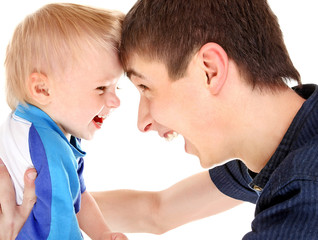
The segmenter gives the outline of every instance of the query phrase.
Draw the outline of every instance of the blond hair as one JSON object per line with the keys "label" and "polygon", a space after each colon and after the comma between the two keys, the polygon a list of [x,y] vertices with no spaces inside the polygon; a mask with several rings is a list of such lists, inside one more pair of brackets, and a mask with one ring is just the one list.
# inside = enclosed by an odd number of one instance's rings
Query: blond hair
{"label": "blond hair", "polygon": [[94,8],[75,4],[65,3],[63,4],[49,4],[44,6],[34,13],[26,17],[16,28],[10,43],[7,48],[5,63],[7,100],[9,107],[14,110],[19,102],[23,103],[27,100],[26,81],[32,73],[37,72],[48,75],[56,71],[63,70],[67,64],[71,57],[73,60],[79,57],[83,44],[88,44],[92,50],[98,51],[101,49],[114,52],[117,54],[120,42],[122,22],[124,18],[124,14],[120,12]]}

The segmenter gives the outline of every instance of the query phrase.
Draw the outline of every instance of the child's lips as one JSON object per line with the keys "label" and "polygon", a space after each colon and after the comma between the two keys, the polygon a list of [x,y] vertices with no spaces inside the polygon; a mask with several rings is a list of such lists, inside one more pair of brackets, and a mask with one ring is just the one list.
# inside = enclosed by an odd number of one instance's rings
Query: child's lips
{"label": "child's lips", "polygon": [[103,123],[104,117],[95,116],[93,120],[93,122],[98,129],[100,129]]}

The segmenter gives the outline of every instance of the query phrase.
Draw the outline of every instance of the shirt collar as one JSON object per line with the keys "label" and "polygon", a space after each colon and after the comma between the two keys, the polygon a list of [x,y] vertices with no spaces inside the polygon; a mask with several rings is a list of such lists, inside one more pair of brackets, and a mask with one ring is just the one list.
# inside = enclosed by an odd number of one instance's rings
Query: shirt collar
{"label": "shirt collar", "polygon": [[71,148],[76,158],[84,157],[87,154],[81,149],[80,144],[80,140],[72,136],[70,142],[68,140],[65,135],[51,117],[43,111],[37,107],[33,105],[26,103],[28,104],[19,104],[16,109],[14,113],[14,115],[18,116],[32,123],[36,126],[39,126],[43,128],[47,128],[52,130],[59,134]]}
{"label": "shirt collar", "polygon": [[[313,110],[316,106],[315,114],[317,114],[318,112],[317,106],[318,102],[318,86],[313,84],[309,84],[294,88],[295,92],[305,99],[307,99],[302,106],[296,115],[277,149],[271,158],[263,169],[258,173],[250,184],[250,186],[258,192],[262,191],[265,186],[270,178],[272,174],[275,170],[285,158],[289,152],[300,147],[300,146],[304,144],[304,139],[310,139],[314,133],[313,131],[306,131],[310,128],[314,128],[318,129],[318,123],[317,119],[311,119],[314,117]],[[309,121],[312,124],[304,124]]]}

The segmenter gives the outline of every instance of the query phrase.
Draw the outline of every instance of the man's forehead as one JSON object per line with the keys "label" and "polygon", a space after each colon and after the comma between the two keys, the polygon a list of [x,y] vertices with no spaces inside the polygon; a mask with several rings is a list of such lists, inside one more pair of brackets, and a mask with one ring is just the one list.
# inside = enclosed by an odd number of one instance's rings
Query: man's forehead
{"label": "man's forehead", "polygon": [[129,58],[126,62],[125,67],[126,65],[126,72],[128,72],[128,71],[140,74],[143,72],[147,72],[149,69],[160,68],[164,67],[164,69],[166,65],[161,61],[157,59],[153,59],[153,58],[137,54],[133,54],[135,55],[129,57]]}
{"label": "man's forehead", "polygon": [[127,69],[126,73],[128,78],[130,78],[134,76],[142,79],[145,79],[145,75],[144,77],[142,74],[131,68],[129,69]]}
{"label": "man's forehead", "polygon": [[146,78],[145,74],[142,73],[142,69],[146,68],[147,70],[147,66],[143,66],[148,62],[148,63],[151,61],[146,61],[144,58],[137,54],[131,54],[129,58],[128,60],[127,58],[126,69],[126,73],[129,78],[133,77],[137,77],[141,79],[146,79]]}

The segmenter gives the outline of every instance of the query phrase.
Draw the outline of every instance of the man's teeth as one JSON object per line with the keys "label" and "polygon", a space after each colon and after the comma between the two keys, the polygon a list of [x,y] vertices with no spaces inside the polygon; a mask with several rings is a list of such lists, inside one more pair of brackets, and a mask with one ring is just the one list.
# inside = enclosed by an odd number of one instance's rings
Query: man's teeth
{"label": "man's teeth", "polygon": [[178,135],[178,133],[176,132],[171,132],[173,133],[168,133],[166,137],[164,138],[168,141],[171,141],[177,137]]}

